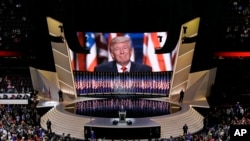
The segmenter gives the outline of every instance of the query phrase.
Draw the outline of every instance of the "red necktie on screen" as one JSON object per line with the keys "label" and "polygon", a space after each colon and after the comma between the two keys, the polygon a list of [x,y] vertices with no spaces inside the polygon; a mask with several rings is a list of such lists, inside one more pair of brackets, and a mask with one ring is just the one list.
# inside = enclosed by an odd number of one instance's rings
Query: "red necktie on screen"
{"label": "red necktie on screen", "polygon": [[126,72],[127,68],[124,66],[121,67],[122,71],[122,72]]}

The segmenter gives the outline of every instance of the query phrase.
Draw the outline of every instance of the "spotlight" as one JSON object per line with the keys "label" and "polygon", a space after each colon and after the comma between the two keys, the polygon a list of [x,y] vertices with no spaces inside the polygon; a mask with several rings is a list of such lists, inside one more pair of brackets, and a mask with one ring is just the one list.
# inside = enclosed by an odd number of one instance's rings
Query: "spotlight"
{"label": "spotlight", "polygon": [[128,120],[127,123],[127,125],[132,125],[132,121],[130,120]]}
{"label": "spotlight", "polygon": [[113,122],[113,125],[117,125],[118,123],[117,119],[116,121],[115,119]]}

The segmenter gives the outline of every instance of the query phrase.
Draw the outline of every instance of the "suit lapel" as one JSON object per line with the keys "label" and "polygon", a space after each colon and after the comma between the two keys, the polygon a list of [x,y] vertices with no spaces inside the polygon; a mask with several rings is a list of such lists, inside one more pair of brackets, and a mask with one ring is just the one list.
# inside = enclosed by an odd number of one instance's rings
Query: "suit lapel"
{"label": "suit lapel", "polygon": [[134,62],[131,62],[130,72],[135,72],[136,70],[136,66]]}
{"label": "suit lapel", "polygon": [[114,72],[118,72],[118,69],[115,61],[113,61],[112,66],[112,71]]}

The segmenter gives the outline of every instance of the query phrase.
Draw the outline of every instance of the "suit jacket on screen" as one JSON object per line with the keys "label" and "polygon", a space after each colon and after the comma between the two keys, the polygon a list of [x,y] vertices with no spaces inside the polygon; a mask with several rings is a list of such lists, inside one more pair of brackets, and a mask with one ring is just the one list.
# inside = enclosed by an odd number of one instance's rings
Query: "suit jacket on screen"
{"label": "suit jacket on screen", "polygon": [[[106,62],[99,65],[95,67],[94,71],[97,72],[118,72],[117,66],[115,61],[109,61],[111,62]],[[142,64],[134,62],[131,62],[131,65],[130,72],[152,72],[152,67]]]}

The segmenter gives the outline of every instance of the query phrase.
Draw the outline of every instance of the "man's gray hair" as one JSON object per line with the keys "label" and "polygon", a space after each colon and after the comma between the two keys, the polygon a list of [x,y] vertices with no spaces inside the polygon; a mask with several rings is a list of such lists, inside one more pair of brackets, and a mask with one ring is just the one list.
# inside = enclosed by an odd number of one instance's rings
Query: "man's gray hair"
{"label": "man's gray hair", "polygon": [[131,48],[132,46],[132,45],[130,37],[126,36],[119,36],[112,38],[110,44],[110,49],[112,49],[114,44],[124,42],[129,42]]}

